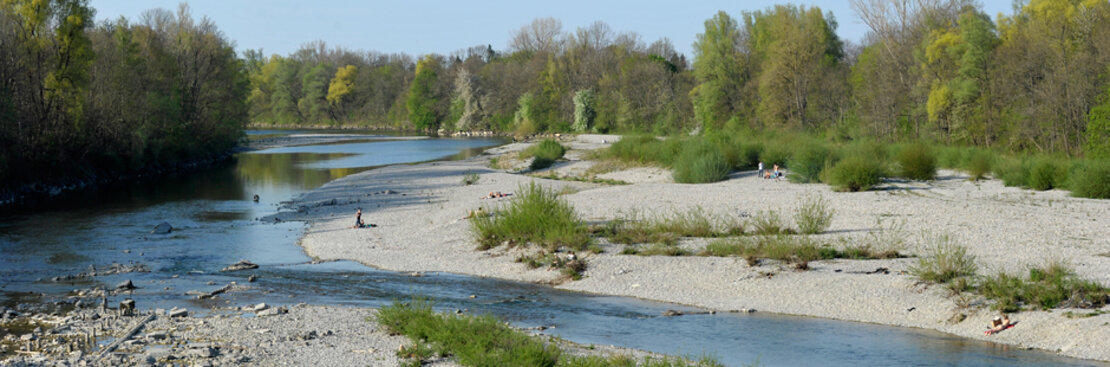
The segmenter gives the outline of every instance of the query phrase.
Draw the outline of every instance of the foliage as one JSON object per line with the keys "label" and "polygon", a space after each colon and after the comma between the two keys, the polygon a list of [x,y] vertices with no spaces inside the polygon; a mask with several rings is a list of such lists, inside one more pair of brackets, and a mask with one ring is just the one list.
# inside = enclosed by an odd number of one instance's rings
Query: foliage
{"label": "foliage", "polygon": [[861,156],[851,156],[837,162],[830,170],[827,175],[827,182],[840,190],[849,191],[864,191],[868,190],[879,183],[883,174],[882,167],[872,159]]}
{"label": "foliage", "polygon": [[966,247],[956,244],[947,235],[942,235],[933,239],[932,244],[927,253],[919,258],[916,264],[912,265],[909,270],[915,276],[922,280],[937,283],[946,283],[960,277],[966,277],[975,275],[977,268],[974,255],[969,254]]}
{"label": "foliage", "polygon": [[819,182],[821,177],[821,173],[828,164],[835,161],[830,155],[830,151],[818,142],[812,142],[811,143],[799,145],[800,149],[794,152],[789,162],[790,172],[789,178],[791,182],[808,183]]}
{"label": "foliage", "polygon": [[93,17],[95,11],[83,0],[8,0],[0,2],[0,148],[0,190],[24,184],[88,178],[94,172],[114,176],[226,152],[238,142],[247,116],[248,81],[245,62],[237,58],[231,43],[209,20],[194,21],[187,6],[181,6],[176,13],[161,9],[151,10],[141,23],[132,24],[123,18],[96,26]]}
{"label": "foliage", "polygon": [[722,237],[731,235],[744,234],[743,225],[738,220],[710,214],[699,208],[685,213],[678,213],[668,216],[660,216],[647,218],[635,213],[612,220],[596,231],[601,235],[607,237],[614,243],[633,244],[652,243],[670,245],[676,244],[678,237]]}
{"label": "foliage", "polygon": [[1094,282],[1078,278],[1072,270],[1063,264],[1056,262],[1042,268],[1036,267],[1030,268],[1026,279],[1003,272],[984,278],[977,289],[978,293],[995,302],[994,307],[1004,312],[1016,312],[1027,306],[1034,306],[1042,309],[1065,308],[1079,308],[1098,309],[1110,303],[1110,290]]}
{"label": "foliage", "polygon": [[[391,333],[404,335],[416,344],[426,344],[429,350],[412,357],[426,357],[433,353],[441,355],[452,355],[461,364],[471,366],[555,366],[561,355],[561,351],[512,329],[492,316],[447,315],[434,313],[430,301],[414,300],[406,303],[396,302],[391,306],[380,308],[376,320]],[[417,352],[425,348],[416,346]]]}
{"label": "foliage", "polygon": [[1110,162],[1090,160],[1082,163],[1073,170],[1069,177],[1069,188],[1074,196],[1101,199],[1110,199]]}
{"label": "foliage", "polygon": [[1028,186],[1035,190],[1050,190],[1050,189],[1063,186],[1066,182],[1066,170],[1059,169],[1053,159],[1046,157],[1041,157],[1031,162],[1029,168],[1029,175],[1027,181]]}
{"label": "foliage", "polygon": [[699,141],[684,145],[673,165],[673,176],[676,183],[711,183],[726,179],[732,169],[718,147],[711,143]]}
{"label": "foliage", "polygon": [[807,234],[818,234],[828,229],[832,222],[835,210],[829,207],[829,203],[827,199],[819,195],[811,195],[802,198],[794,217],[797,226],[800,233]]}
{"label": "foliage", "polygon": [[588,229],[569,204],[557,197],[555,193],[531,181],[527,186],[519,187],[508,207],[497,211],[494,215],[474,218],[471,223],[472,230],[478,239],[480,249],[487,249],[496,247],[506,242],[509,246],[521,246],[529,244],[539,245],[550,251],[563,247],[579,250],[585,249],[590,243]]}
{"label": "foliage", "polygon": [[793,230],[786,225],[779,214],[773,210],[769,210],[767,211],[761,211],[752,218],[750,223],[754,230],[754,233],[760,235],[773,235],[793,233]]}
{"label": "foliage", "polygon": [[597,114],[596,109],[596,100],[595,95],[592,90],[587,89],[577,91],[574,96],[574,122],[571,128],[577,132],[588,132],[592,127]]}
{"label": "foliage", "polygon": [[914,180],[931,180],[935,178],[936,174],[936,159],[934,154],[928,147],[921,143],[916,143],[904,147],[897,155],[897,160],[899,164],[899,176]]}
{"label": "foliage", "polygon": [[552,139],[544,139],[541,142],[530,147],[521,152],[521,158],[526,159],[530,157],[534,158],[530,166],[530,170],[536,170],[546,168],[550,166],[557,160],[562,158],[566,151],[566,148],[558,142]]}
{"label": "foliage", "polygon": [[994,166],[994,172],[996,177],[1000,178],[1005,186],[1018,187],[1027,187],[1029,178],[1029,168],[1024,159],[1017,157],[1009,157],[1011,158],[1000,159]]}
{"label": "foliage", "polygon": [[406,105],[410,119],[415,129],[426,131],[434,130],[439,127],[440,117],[435,105],[438,97],[434,88],[440,66],[437,59],[429,56],[420,60],[416,66],[415,76],[409,90]]}

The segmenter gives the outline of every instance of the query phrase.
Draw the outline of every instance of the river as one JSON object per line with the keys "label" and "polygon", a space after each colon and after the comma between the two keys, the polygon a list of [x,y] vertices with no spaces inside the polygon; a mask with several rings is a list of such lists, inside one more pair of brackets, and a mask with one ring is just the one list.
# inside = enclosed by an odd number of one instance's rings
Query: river
{"label": "river", "polygon": [[[733,367],[757,362],[766,366],[820,365],[825,366],[885,365],[1040,366],[1044,365],[1101,366],[1105,364],[967,339],[932,331],[763,313],[661,317],[664,310],[699,311],[685,306],[618,297],[598,296],[558,290],[545,286],[441,273],[416,276],[372,269],[353,262],[312,263],[297,244],[305,229],[303,222],[264,223],[256,219],[280,210],[282,202],[334,179],[384,165],[468,157],[505,141],[493,139],[405,139],[367,134],[364,139],[327,144],[277,148],[239,153],[232,160],[201,171],[146,182],[125,184],[66,196],[40,205],[31,212],[0,217],[0,304],[29,310],[65,301],[70,291],[93,286],[110,287],[129,279],[139,288],[131,295],[142,309],[180,307],[201,310],[214,306],[232,306],[263,302],[274,304],[302,303],[374,307],[414,297],[431,297],[440,310],[492,313],[520,327],[555,326],[543,332],[581,343],[610,344],[677,355],[710,355]],[[258,278],[246,291],[228,293],[211,300],[196,300],[189,291],[211,291],[233,281],[243,283],[247,273]],[[82,278],[53,280],[57,277],[110,268],[111,264],[143,265],[151,271]],[[218,270],[243,258],[262,266],[246,273],[222,273]],[[165,220],[175,228],[169,235],[151,235],[151,228]],[[291,133],[272,131],[251,131],[252,138]]]}

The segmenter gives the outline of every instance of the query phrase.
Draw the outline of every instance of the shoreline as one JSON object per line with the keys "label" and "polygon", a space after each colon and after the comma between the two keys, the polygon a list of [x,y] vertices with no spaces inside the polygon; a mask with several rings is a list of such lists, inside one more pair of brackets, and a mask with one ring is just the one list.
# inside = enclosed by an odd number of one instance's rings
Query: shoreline
{"label": "shoreline", "polygon": [[[1062,191],[1037,192],[1004,187],[996,180],[970,182],[958,172],[942,171],[936,182],[892,182],[887,189],[860,193],[833,193],[826,185],[763,181],[748,172],[734,173],[728,180],[714,184],[682,185],[669,182],[669,171],[653,168],[631,168],[597,176],[632,183],[618,186],[539,178],[488,168],[489,159],[524,149],[528,144],[516,143],[488,150],[486,155],[460,161],[384,167],[335,180],[294,200],[288,205],[296,211],[278,213],[276,219],[305,221],[309,226],[299,243],[308,255],[319,260],[351,260],[379,269],[410,272],[444,272],[552,285],[560,289],[675,303],[719,311],[747,309],[785,314],[935,330],[966,338],[1047,351],[1075,358],[1110,362],[1110,314],[1075,318],[1064,317],[1066,311],[1085,313],[1091,310],[1024,311],[1013,316],[1021,326],[993,336],[982,335],[988,322],[996,313],[980,304],[961,305],[938,286],[923,285],[906,273],[914,258],[883,260],[832,260],[812,262],[808,271],[796,271],[773,262],[749,267],[742,259],[731,257],[675,257],[620,255],[621,246],[600,241],[605,253],[583,255],[590,265],[581,281],[566,281],[555,272],[529,268],[513,260],[528,250],[501,247],[478,252],[464,216],[469,210],[505,205],[511,198],[479,199],[491,191],[511,192],[531,180],[561,194],[587,222],[601,222],[630,211],[650,216],[665,215],[699,209],[712,213],[743,216],[774,209],[788,219],[798,197],[815,194],[828,198],[837,214],[829,231],[821,237],[857,242],[890,230],[891,222],[901,222],[904,254],[920,254],[934,234],[948,234],[978,257],[981,273],[1014,272],[1055,259],[1069,261],[1081,277],[1110,285],[1110,257],[1099,254],[1108,248],[1110,202],[1072,198]],[[569,161],[542,172],[576,176],[593,164],[581,158],[584,151],[605,147],[617,136],[584,135],[566,139]],[[379,227],[359,231],[348,228],[356,207],[363,207],[364,220]],[[480,181],[467,187],[460,182],[464,173],[479,173]],[[697,248],[708,241],[688,238],[681,245]],[[320,205],[335,199],[338,205]],[[887,273],[867,274],[885,268]]]}

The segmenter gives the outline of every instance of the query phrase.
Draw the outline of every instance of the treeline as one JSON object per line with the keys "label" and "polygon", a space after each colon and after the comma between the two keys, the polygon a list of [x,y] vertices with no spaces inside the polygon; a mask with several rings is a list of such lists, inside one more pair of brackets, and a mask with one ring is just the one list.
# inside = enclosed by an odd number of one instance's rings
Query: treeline
{"label": "treeline", "polygon": [[171,162],[202,157],[225,151],[237,144],[248,116],[246,102],[249,84],[242,60],[238,58],[232,45],[209,19],[194,20],[185,4],[175,12],[159,9],[146,11],[135,25],[123,18],[94,25],[94,11],[85,0],[0,0],[0,189],[11,185],[82,178],[106,172],[117,173],[134,172]]}
{"label": "treeline", "polygon": [[836,139],[922,140],[1014,150],[1110,156],[1110,4],[1103,0],[1032,0],[1013,13],[993,19],[971,0],[853,0],[853,7],[871,30],[861,46],[843,42],[836,36],[836,19],[817,8],[783,5],[733,16],[723,11],[708,19],[694,46],[693,64],[676,52],[667,38],[646,45],[636,33],[617,33],[601,22],[566,33],[554,18],[540,18],[516,31],[506,52],[483,45],[445,55],[427,55],[420,58],[329,48],[322,42],[308,45],[291,55],[265,58],[259,50],[246,53],[252,88],[249,101],[252,123],[283,125],[358,125],[426,130],[494,130],[524,134],[572,131],[670,133],[700,129],[780,129],[821,133]]}

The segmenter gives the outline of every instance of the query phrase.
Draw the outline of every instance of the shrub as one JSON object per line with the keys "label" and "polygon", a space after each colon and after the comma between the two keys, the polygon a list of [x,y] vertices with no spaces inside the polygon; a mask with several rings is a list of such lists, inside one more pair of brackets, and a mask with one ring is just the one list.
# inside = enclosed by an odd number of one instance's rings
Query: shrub
{"label": "shrub", "polygon": [[829,207],[828,200],[819,195],[813,195],[804,197],[800,201],[799,207],[794,217],[797,226],[800,233],[807,234],[815,234],[820,233],[828,229],[832,222],[835,210]]}
{"label": "shrub", "polygon": [[776,164],[784,165],[792,158],[788,146],[780,142],[765,145],[760,155],[760,159],[765,165],[765,167],[771,167]]}
{"label": "shrub", "polygon": [[1072,192],[1072,196],[1103,199],[1110,199],[1110,162],[1100,161],[1088,161],[1081,164],[1074,168],[1069,178],[1069,188]]}
{"label": "shrub", "polygon": [[926,255],[919,258],[917,263],[910,267],[910,272],[921,280],[938,283],[946,283],[958,277],[973,276],[977,269],[974,256],[967,253],[967,248],[953,243],[948,236],[939,236],[934,239],[934,244]]}
{"label": "shrub", "polygon": [[717,146],[706,142],[697,142],[689,144],[682,149],[681,153],[673,164],[673,177],[676,183],[706,183],[717,182],[725,179],[732,169]]}
{"label": "shrub", "polygon": [[496,215],[475,217],[472,221],[472,230],[477,235],[480,249],[489,249],[506,242],[511,246],[533,243],[552,251],[562,246],[578,250],[586,248],[590,243],[588,230],[584,222],[578,218],[577,214],[569,204],[558,198],[556,194],[533,182],[526,186],[521,186],[507,209],[502,210]]}
{"label": "shrub", "polygon": [[556,141],[551,139],[544,139],[543,141],[524,150],[521,154],[522,158],[534,157],[529,169],[534,170],[547,168],[557,160],[563,157],[566,151],[565,147]]}
{"label": "shrub", "polygon": [[1041,268],[1030,268],[1028,279],[1023,279],[1017,276],[1001,273],[984,279],[979,287],[979,293],[985,297],[995,301],[994,307],[1005,312],[1015,312],[1021,310],[1023,305],[1035,305],[1042,309],[1063,308],[1101,308],[1110,302],[1110,290],[1096,283],[1078,278],[1073,271],[1065,265],[1057,262]]}
{"label": "shrub", "polygon": [[861,156],[851,156],[836,163],[831,169],[827,176],[829,183],[834,186],[839,190],[846,191],[865,191],[876,185],[881,181],[882,169],[880,165],[873,160],[868,159]]}
{"label": "shrub", "polygon": [[971,180],[978,180],[984,178],[987,173],[991,172],[992,164],[995,156],[989,150],[981,149],[972,149],[969,153],[966,163],[962,164],[962,169],[966,171],[970,176]]}
{"label": "shrub", "polygon": [[805,183],[819,182],[823,170],[829,157],[829,150],[816,141],[810,143],[801,145],[800,149],[795,151],[789,163],[791,173],[789,176],[790,181],[794,182]]}
{"label": "shrub", "polygon": [[1029,174],[1028,165],[1020,158],[1007,158],[996,162],[994,169],[995,176],[1001,179],[1004,185],[1010,187],[1024,187],[1028,186],[1028,180]]}
{"label": "shrub", "polygon": [[680,139],[668,139],[668,141],[663,141],[652,136],[642,135],[621,137],[621,139],[610,146],[606,151],[605,156],[607,157],[629,162],[646,163],[657,163],[663,165],[669,165],[674,159],[682,145],[676,143]]}
{"label": "shrub", "polygon": [[934,154],[928,147],[921,143],[914,143],[904,148],[898,153],[897,158],[899,166],[899,176],[904,178],[923,181],[935,179],[936,175],[936,158]]}
{"label": "shrub", "polygon": [[1046,159],[1039,159],[1029,163],[1029,173],[1027,183],[1030,188],[1037,190],[1048,190],[1052,188],[1053,184],[1055,169],[1054,165]]}

